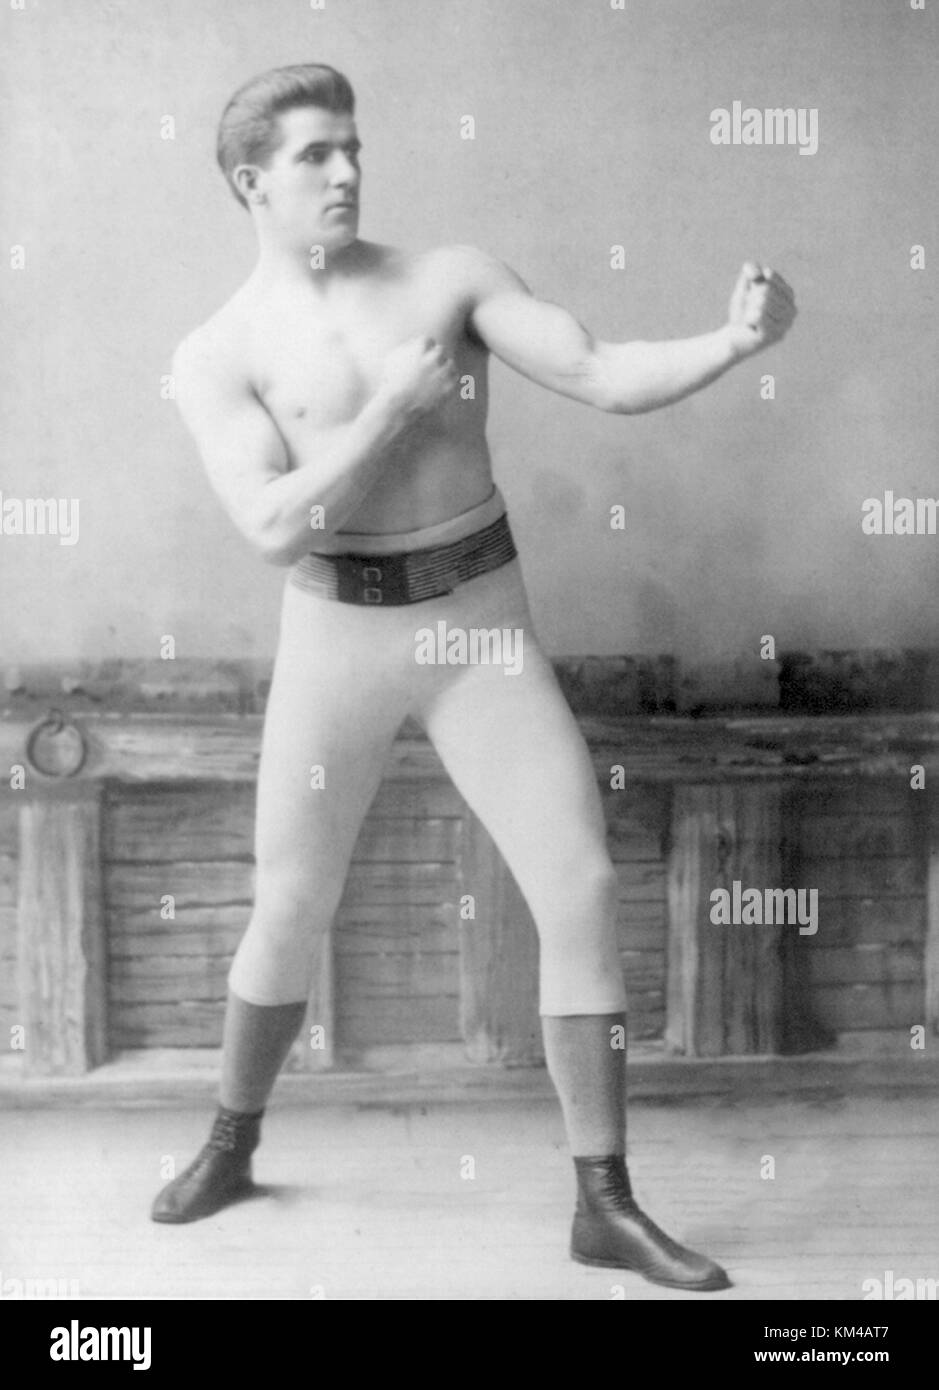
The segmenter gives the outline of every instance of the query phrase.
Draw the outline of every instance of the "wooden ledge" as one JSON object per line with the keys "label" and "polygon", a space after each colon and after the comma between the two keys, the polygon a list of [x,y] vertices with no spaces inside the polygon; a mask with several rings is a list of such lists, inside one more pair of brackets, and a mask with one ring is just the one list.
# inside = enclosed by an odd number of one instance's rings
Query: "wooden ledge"
{"label": "wooden ledge", "polygon": [[[926,711],[906,714],[709,716],[698,718],[675,716],[581,717],[579,722],[600,773],[608,780],[610,765],[622,765],[628,782],[696,783],[732,780],[908,775],[911,764],[922,763],[927,770],[939,768],[939,713]],[[257,773],[262,719],[260,715],[188,713],[67,714],[66,718],[87,738],[88,754],[81,772],[70,783],[109,779],[130,783],[252,782]],[[405,726],[394,746],[387,775],[400,778],[443,776],[443,771],[431,744],[412,726]],[[56,785],[27,766],[26,743],[34,722],[10,714],[0,717],[0,764],[24,764],[32,792]]]}
{"label": "wooden ledge", "polygon": [[[811,1094],[833,1100],[846,1095],[934,1091],[939,1083],[939,1061],[918,1053],[908,1058],[820,1054],[785,1057],[680,1058],[667,1055],[659,1045],[631,1046],[628,1073],[630,1102],[699,1102],[706,1097],[725,1103]],[[380,1106],[508,1102],[524,1099],[557,1103],[545,1068],[476,1065],[453,1058],[454,1049],[442,1048],[435,1062],[389,1070],[281,1073],[272,1108],[300,1105],[361,1105]],[[8,1108],[129,1106],[212,1107],[216,1102],[220,1053],[213,1049],[164,1050],[125,1053],[83,1076],[20,1078],[6,1059],[0,1069],[0,1104]]]}
{"label": "wooden ledge", "polygon": [[[708,660],[689,661],[669,655],[566,655],[551,658],[566,699],[578,715],[621,716],[776,708],[794,713],[844,713],[885,710],[910,712],[939,705],[939,649],[866,648],[852,650],[780,651],[777,659],[763,660],[756,650]],[[244,715],[263,713],[270,686],[271,657],[180,657],[172,660],[122,658],[6,665],[0,671],[7,712],[29,719],[38,717],[46,706],[64,703],[73,712],[226,712]]]}

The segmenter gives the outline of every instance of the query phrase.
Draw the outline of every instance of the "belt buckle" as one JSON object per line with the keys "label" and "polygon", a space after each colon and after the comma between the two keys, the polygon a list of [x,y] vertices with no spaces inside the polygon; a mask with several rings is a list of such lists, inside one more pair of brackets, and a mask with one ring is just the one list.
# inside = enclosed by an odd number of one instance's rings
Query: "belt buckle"
{"label": "belt buckle", "polygon": [[362,597],[364,603],[373,605],[384,603],[384,594],[380,586],[383,575],[382,569],[378,566],[370,564],[362,567],[361,578],[363,582]]}
{"label": "belt buckle", "polygon": [[378,564],[363,564],[363,603],[385,603],[385,597],[379,587],[382,581],[382,571]]}

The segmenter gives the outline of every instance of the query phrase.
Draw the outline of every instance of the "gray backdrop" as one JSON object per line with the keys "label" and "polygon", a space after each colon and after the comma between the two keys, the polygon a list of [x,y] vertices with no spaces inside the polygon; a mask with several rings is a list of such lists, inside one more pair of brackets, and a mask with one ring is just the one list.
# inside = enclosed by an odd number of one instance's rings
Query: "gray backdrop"
{"label": "gray backdrop", "polygon": [[[687,402],[640,418],[612,418],[549,395],[495,363],[491,437],[498,480],[509,503],[541,634],[551,652],[673,652],[691,660],[749,651],[765,632],[787,647],[936,644],[936,537],[864,537],[860,503],[871,494],[935,495],[935,169],[937,10],[912,11],[906,0],[633,0],[621,11],[605,0],[329,0],[321,10],[297,0],[25,0],[25,10],[0,9],[4,61],[2,221],[5,244],[25,246],[27,265],[0,278],[7,322],[0,486],[6,495],[79,497],[80,543],[66,548],[48,537],[0,537],[0,650],[5,661],[157,655],[160,634],[175,634],[178,656],[272,655],[281,572],[263,565],[222,514],[162,384],[175,343],[231,293],[253,264],[253,231],[214,167],[214,131],[221,107],[236,85],[269,65],[320,59],[346,70],[357,90],[365,176],[362,236],[419,246],[450,240],[476,243],[510,262],[539,294],[568,306],[601,338],[681,337],[719,326],[740,261],[753,253],[780,267],[797,289],[801,313],[790,339]],[[818,107],[819,148],[712,146],[709,113],[738,99],[751,106]],[[611,504],[627,505],[627,531],[610,531]],[[776,400],[760,400],[763,373],[776,375]],[[910,270],[912,244],[926,245],[926,269]],[[475,117],[476,140],[460,139],[460,117]],[[610,269],[612,245],[625,247],[626,269]],[[162,117],[174,118],[175,140],[161,139]]]}

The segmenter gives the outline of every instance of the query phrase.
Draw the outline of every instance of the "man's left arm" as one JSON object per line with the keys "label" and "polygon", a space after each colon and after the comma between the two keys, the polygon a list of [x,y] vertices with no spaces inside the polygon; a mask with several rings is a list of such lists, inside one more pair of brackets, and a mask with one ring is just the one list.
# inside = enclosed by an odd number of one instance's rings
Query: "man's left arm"
{"label": "man's left arm", "polygon": [[470,322],[476,335],[499,358],[531,380],[568,397],[612,413],[635,414],[653,410],[679,400],[710,383],[736,363],[784,337],[796,314],[793,291],[778,272],[746,262],[731,296],[727,323],[713,332],[681,340],[610,343],[597,340],[567,311],[553,303],[536,299],[521,279],[500,261],[466,249],[471,298]]}

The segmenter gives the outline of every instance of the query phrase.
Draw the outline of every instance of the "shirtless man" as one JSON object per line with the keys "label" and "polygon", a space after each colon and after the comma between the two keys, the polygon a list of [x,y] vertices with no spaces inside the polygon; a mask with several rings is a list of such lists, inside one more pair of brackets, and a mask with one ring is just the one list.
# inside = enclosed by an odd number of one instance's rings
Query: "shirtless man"
{"label": "shirtless man", "polygon": [[[617,893],[592,762],[534,631],[501,493],[494,487],[485,433],[489,352],[538,384],[597,409],[623,414],[647,411],[681,399],[784,335],[795,315],[792,291],[776,272],[747,263],[733,292],[725,326],[683,342],[598,342],[563,309],[534,298],[513,270],[464,244],[416,254],[358,239],[361,174],[352,89],[332,67],[310,64],[267,72],[238,91],[222,115],[217,155],[231,189],[251,216],[260,246],[256,269],[228,303],[179,347],[174,362],[178,401],[214,486],[237,526],[266,560],[287,568],[278,648],[263,734],[257,801],[255,906],[230,973],[219,1109],[209,1140],[193,1163],[158,1195],[151,1215],[157,1221],[186,1222],[206,1216],[252,1192],[251,1161],[269,1091],[304,1018],[318,933],[328,929],[339,902],[354,844],[402,719],[409,714],[422,724],[456,785],[493,835],[532,910],[540,942],[540,1001],[547,1065],[560,1099],[578,1180],[570,1254],[583,1263],[637,1270],[653,1282],[700,1291],[729,1286],[720,1265],[671,1241],[635,1204],[625,1164],[625,1051],[613,1044],[626,1016],[616,932]],[[511,677],[495,665],[422,664],[415,659],[415,634],[441,621],[452,629],[509,629],[524,636],[523,669]]]}

